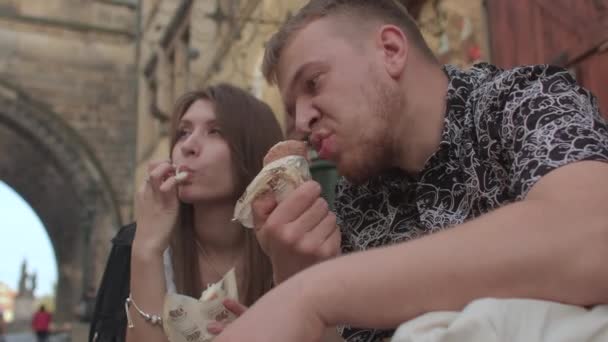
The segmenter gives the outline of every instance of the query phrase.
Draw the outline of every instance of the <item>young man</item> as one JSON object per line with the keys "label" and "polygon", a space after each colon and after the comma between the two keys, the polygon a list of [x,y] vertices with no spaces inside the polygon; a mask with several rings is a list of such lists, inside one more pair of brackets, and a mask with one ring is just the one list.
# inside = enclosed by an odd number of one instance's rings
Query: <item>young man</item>
{"label": "young man", "polygon": [[397,0],[312,0],[268,42],[264,72],[268,79],[277,83],[289,114],[298,132],[308,136],[322,158],[334,161],[344,178],[337,188],[336,213],[342,233],[342,256],[320,263],[338,253],[338,245],[330,241],[336,221],[319,196],[319,185],[306,182],[279,205],[264,200],[255,204],[257,234],[274,267],[276,281],[281,283],[233,324],[216,341],[319,341],[325,328],[347,324],[342,337],[348,341],[379,341],[402,323],[429,311],[459,310],[475,299],[490,297],[509,298],[533,298],[584,306],[608,302],[608,272],[605,267],[608,249],[608,128],[592,95],[578,85],[565,70],[548,66],[528,66],[506,71],[484,63],[465,71],[437,63],[412,20]]}

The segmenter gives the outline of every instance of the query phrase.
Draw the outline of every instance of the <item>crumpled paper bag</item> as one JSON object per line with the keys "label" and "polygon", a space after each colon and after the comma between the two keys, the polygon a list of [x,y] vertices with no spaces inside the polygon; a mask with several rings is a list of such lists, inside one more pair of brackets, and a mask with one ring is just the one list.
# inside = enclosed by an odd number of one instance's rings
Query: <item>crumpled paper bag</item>
{"label": "crumpled paper bag", "polygon": [[231,312],[224,307],[223,302],[226,299],[232,299],[238,302],[238,289],[234,267],[217,283],[211,285],[202,293],[201,298],[197,299],[175,293],[167,293],[165,297],[163,308],[163,329],[170,342],[207,342],[212,341],[215,336],[207,331],[207,325],[215,320],[224,323],[229,323],[238,318]]}

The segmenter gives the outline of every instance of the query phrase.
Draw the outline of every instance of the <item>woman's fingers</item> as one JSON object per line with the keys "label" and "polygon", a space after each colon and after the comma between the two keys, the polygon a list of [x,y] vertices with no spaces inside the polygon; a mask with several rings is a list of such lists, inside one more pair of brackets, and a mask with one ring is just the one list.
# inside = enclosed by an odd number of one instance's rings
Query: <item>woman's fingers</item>
{"label": "woman's fingers", "polygon": [[233,313],[238,317],[242,315],[248,308],[245,306],[234,300],[230,299],[227,299],[223,301],[223,303],[224,307]]}
{"label": "woman's fingers", "polygon": [[214,335],[218,335],[221,334],[225,326],[221,323],[216,321],[213,321],[207,325],[207,331],[212,334]]}
{"label": "woman's fingers", "polygon": [[163,164],[167,164],[171,165],[171,160],[167,159],[165,160],[157,160],[149,162],[147,166],[147,172],[150,173],[160,165]]}
{"label": "woman's fingers", "polygon": [[[248,308],[236,301],[231,299],[225,299],[223,302],[224,307],[238,317],[242,315]],[[214,335],[218,335],[222,333],[227,324],[222,323],[217,321],[212,321],[207,326],[207,331]]]}
{"label": "woman's fingers", "polygon": [[170,192],[173,188],[174,189],[178,182],[174,176],[169,176],[169,178],[168,178],[160,185],[159,190],[164,193]]}
{"label": "woman's fingers", "polygon": [[149,173],[150,181],[155,189],[158,189],[169,177],[174,176],[175,172],[174,166],[169,163],[165,162],[160,164]]}

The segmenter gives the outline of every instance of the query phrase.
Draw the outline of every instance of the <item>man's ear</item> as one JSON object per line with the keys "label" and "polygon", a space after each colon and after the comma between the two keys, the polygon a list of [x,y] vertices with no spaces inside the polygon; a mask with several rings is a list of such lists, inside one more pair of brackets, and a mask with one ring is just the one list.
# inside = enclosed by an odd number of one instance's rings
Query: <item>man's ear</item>
{"label": "man's ear", "polygon": [[409,56],[410,48],[410,43],[405,33],[398,27],[394,25],[383,25],[378,31],[376,39],[376,44],[386,71],[393,79],[400,79],[403,73]]}

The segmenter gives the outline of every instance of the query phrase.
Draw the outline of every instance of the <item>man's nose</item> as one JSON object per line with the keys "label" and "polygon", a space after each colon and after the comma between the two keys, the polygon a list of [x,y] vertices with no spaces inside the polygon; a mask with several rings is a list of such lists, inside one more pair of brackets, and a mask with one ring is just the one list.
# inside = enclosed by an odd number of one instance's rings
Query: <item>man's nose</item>
{"label": "man's nose", "polygon": [[317,123],[320,118],[320,114],[318,110],[308,101],[302,101],[296,106],[295,119],[295,126],[296,130],[299,134],[303,134],[307,135],[311,133],[313,126]]}

